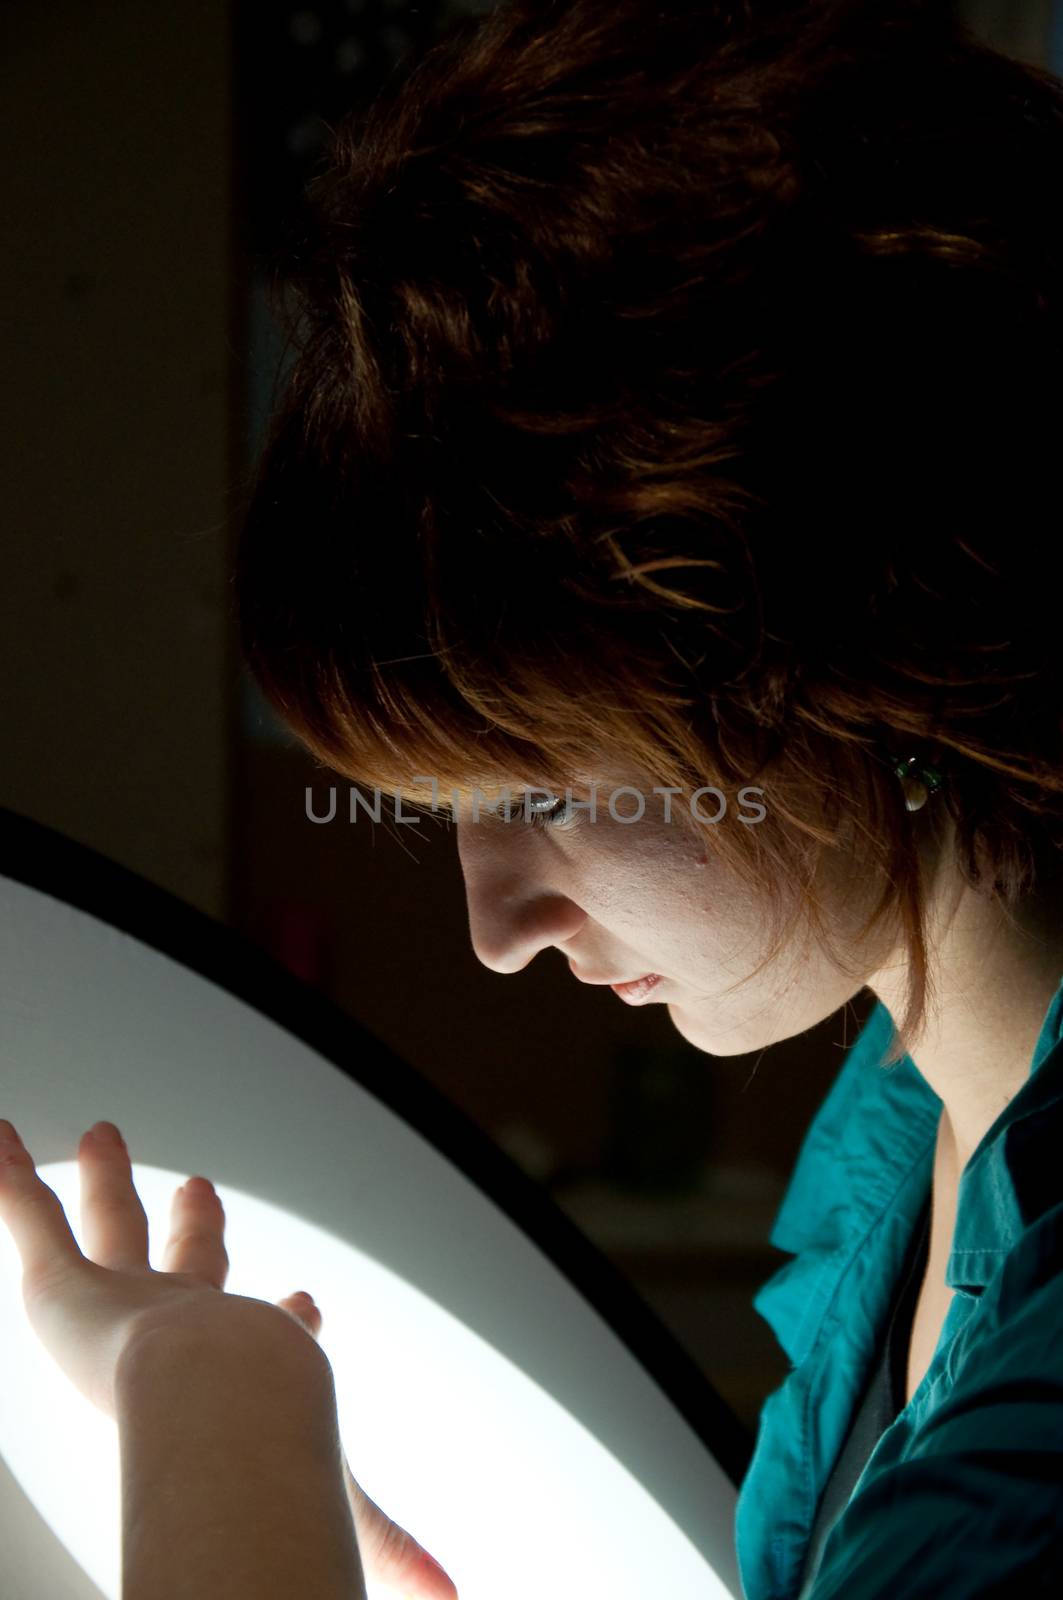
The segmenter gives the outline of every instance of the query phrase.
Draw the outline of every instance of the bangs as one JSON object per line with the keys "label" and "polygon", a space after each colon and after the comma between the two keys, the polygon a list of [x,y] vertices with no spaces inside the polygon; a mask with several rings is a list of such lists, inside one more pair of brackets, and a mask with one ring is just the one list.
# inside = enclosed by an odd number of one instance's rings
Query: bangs
{"label": "bangs", "polygon": [[[605,771],[621,772],[680,789],[718,781],[719,775],[690,771],[687,722],[676,713],[688,705],[686,697],[648,690],[637,667],[627,699],[614,682],[596,681],[583,659],[570,658],[562,687],[550,670],[497,658],[474,665],[447,649],[380,660],[368,659],[360,671],[335,653],[306,676],[296,673],[282,683],[274,670],[259,673],[259,682],[284,720],[318,759],[357,786],[381,790],[413,807],[447,811],[469,802],[477,792],[489,801],[501,791],[516,794],[533,787],[585,800]],[[349,617],[345,650],[351,650]]]}

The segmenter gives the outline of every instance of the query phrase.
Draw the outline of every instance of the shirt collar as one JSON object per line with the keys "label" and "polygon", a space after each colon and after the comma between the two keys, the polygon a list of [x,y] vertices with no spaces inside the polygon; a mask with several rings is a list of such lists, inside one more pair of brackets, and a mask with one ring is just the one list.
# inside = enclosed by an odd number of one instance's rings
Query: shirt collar
{"label": "shirt collar", "polygon": [[[871,1011],[805,1137],[769,1239],[773,1246],[794,1256],[759,1289],[753,1301],[795,1366],[805,1359],[852,1260],[887,1229],[898,1268],[931,1186],[937,1130],[943,1103],[906,1054],[884,1066],[894,1027],[890,1013],[881,1001]],[[1025,1227],[1063,1195],[1059,1151],[1063,1144],[1063,992],[1061,982],[1043,1020],[1028,1079],[983,1138],[963,1172],[957,1198],[957,1219],[945,1277],[946,1286],[979,1295]]]}

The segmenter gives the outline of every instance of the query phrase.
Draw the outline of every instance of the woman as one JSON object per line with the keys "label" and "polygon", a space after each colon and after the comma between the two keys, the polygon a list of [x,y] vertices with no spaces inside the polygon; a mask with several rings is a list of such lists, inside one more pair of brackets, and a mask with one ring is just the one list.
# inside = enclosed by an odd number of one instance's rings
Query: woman
{"label": "woman", "polygon": [[[349,778],[454,816],[476,954],[504,974],[555,948],[584,982],[638,984],[623,997],[665,1004],[679,1033],[710,1056],[753,1051],[817,1024],[868,985],[880,1000],[807,1136],[772,1239],[795,1256],[757,1296],[794,1368],[766,1405],[737,1520],[747,1600],[1045,1593],[1063,1576],[1063,1355],[1063,1182],[1059,1175],[1063,1000],[1060,558],[1050,475],[1059,419],[1061,83],[980,46],[931,0],[776,0],[728,4],[526,0],[461,29],[360,122],[341,128],[286,267],[299,310],[298,345],[243,532],[237,576],[245,652],[266,693],[309,749]],[[224,1295],[221,1213],[200,1185],[180,1197],[167,1273],[149,1274],[126,1157],[91,1145],[81,1163],[100,1210],[86,1263],[17,1144],[0,1180],[0,1210],[22,1246],[31,1312],[58,1357],[119,1419],[123,1444],[128,1595],[205,1595],[231,1545],[246,1563],[227,1598],[307,1565],[322,1596],[353,1592],[357,1560],[335,1464],[334,1413],[306,1304],[274,1308]],[[252,1483],[239,1450],[263,1385],[283,1402]],[[354,1500],[360,1549],[407,1537]],[[283,1504],[298,1482],[285,1547],[261,1506]],[[168,1591],[146,1575],[183,1548]],[[206,1395],[174,1422],[166,1400]],[[225,1514],[205,1516],[201,1479]]]}

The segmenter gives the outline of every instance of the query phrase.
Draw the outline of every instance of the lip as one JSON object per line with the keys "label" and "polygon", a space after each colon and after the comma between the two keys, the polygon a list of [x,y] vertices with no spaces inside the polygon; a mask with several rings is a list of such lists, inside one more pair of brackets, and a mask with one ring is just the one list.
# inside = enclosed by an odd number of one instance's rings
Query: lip
{"label": "lip", "polygon": [[652,973],[625,984],[614,984],[610,986],[615,994],[629,1005],[640,1005],[646,1003],[653,997],[663,980],[660,975]]}

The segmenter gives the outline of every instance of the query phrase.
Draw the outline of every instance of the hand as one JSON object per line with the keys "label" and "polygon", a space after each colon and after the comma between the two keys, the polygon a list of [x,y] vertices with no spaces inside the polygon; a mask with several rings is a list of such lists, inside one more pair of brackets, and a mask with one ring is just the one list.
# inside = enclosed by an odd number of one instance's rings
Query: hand
{"label": "hand", "polygon": [[[115,1370],[135,1334],[143,1328],[181,1324],[238,1331],[251,1339],[280,1335],[296,1321],[315,1342],[322,1318],[309,1295],[288,1296],[276,1305],[223,1292],[228,1269],[222,1204],[207,1178],[192,1177],[174,1193],[163,1270],[149,1267],[147,1219],[133,1183],[128,1150],[113,1124],[98,1123],[82,1137],[78,1152],[86,1255],[79,1249],[57,1195],[38,1177],[31,1157],[11,1124],[0,1119],[0,1216],[14,1238],[23,1263],[23,1297],[31,1324],[55,1360],[84,1394],[109,1415],[115,1416]],[[344,1458],[343,1469],[366,1578],[404,1590],[416,1600],[457,1600],[451,1580],[409,1534],[395,1524],[360,1490]]]}

